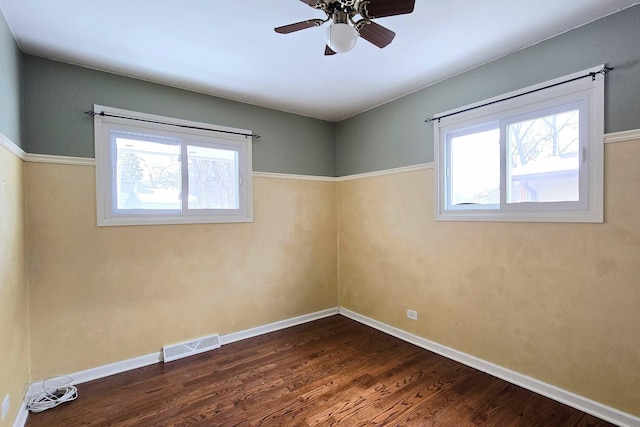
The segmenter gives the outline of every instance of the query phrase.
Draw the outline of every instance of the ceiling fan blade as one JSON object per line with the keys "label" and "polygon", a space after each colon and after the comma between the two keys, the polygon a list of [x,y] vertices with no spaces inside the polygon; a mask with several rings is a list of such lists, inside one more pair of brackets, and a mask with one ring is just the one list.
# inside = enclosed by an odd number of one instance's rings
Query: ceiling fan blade
{"label": "ceiling fan blade", "polygon": [[359,35],[366,40],[380,48],[384,48],[385,47],[392,42],[395,36],[394,32],[378,24],[373,22],[369,22],[360,28]]}
{"label": "ceiling fan blade", "polygon": [[325,49],[324,55],[326,56],[335,55],[336,53],[336,52],[332,50],[329,46],[326,46]]}
{"label": "ceiling fan blade", "polygon": [[316,7],[318,5],[319,1],[317,0],[300,0],[303,2],[312,7]]}
{"label": "ceiling fan blade", "polygon": [[415,0],[370,0],[370,2],[364,6],[368,18],[377,18],[412,13],[414,9]]}
{"label": "ceiling fan blade", "polygon": [[286,34],[305,29],[321,25],[324,21],[320,19],[313,19],[300,22],[279,27],[275,28],[275,32],[282,34]]}

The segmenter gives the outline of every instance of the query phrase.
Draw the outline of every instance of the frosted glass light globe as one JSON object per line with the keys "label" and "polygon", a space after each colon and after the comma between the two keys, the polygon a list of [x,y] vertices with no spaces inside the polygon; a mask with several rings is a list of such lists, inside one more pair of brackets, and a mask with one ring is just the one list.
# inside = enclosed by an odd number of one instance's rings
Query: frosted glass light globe
{"label": "frosted glass light globe", "polygon": [[356,43],[358,36],[357,31],[350,25],[342,23],[334,23],[328,27],[326,34],[327,44],[331,50],[337,53],[345,53],[353,49]]}

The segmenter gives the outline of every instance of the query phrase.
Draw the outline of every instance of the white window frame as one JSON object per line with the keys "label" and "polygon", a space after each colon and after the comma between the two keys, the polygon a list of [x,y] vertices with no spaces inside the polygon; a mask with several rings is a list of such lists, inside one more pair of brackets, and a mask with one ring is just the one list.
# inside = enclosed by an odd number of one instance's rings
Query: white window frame
{"label": "white window frame", "polygon": [[[453,110],[436,115],[436,117],[456,113],[434,123],[435,218],[439,221],[498,221],[521,222],[603,222],[604,140],[604,75],[597,73],[604,67],[600,65],[592,68]],[[580,149],[579,188],[580,198],[579,202],[552,202],[506,203],[506,139],[505,132],[500,131],[500,205],[472,205],[452,206],[449,202],[450,185],[447,172],[450,161],[448,142],[450,135],[475,127],[479,129],[495,124],[501,130],[510,122],[526,120],[528,116],[536,116],[564,109],[568,105],[577,105],[580,112]],[[558,84],[588,74],[595,73],[594,78],[586,77],[568,83]],[[514,98],[488,105],[481,105],[516,96]]]}
{"label": "white window frame", "polygon": [[[94,105],[94,110],[108,115],[94,115],[94,127],[96,170],[97,226],[153,225],[160,224],[220,223],[253,222],[252,163],[252,131],[225,127],[98,105]],[[115,185],[113,159],[114,149],[110,132],[118,130],[162,137],[177,138],[181,140],[181,159],[187,159],[186,146],[191,145],[231,150],[238,152],[238,166],[239,178],[238,193],[239,209],[203,209],[149,210],[118,210],[115,204]],[[186,161],[181,161],[182,168],[183,194],[186,187],[187,173]]]}

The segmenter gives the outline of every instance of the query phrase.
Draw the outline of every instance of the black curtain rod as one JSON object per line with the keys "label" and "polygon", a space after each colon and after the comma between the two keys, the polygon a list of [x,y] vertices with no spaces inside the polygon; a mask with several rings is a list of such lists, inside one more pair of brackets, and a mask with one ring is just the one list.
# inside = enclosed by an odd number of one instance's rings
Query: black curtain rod
{"label": "black curtain rod", "polygon": [[243,136],[256,138],[257,139],[262,137],[257,134],[249,134],[238,132],[212,129],[208,128],[177,124],[151,120],[131,117],[110,114],[103,111],[101,112],[97,112],[90,110],[83,113],[93,117],[97,115],[109,117],[126,119],[157,124],[167,125],[184,128],[200,130],[223,133]]}
{"label": "black curtain rod", "polygon": [[487,106],[502,102],[533,93],[565,84],[585,78],[590,77],[594,80],[598,74],[606,75],[609,72],[614,69],[603,65],[603,68],[598,71],[590,72],[584,75],[573,78],[553,84],[519,94],[489,102],[476,106],[465,109],[440,116],[431,117],[425,120],[426,123],[430,123],[435,121],[439,121],[444,118],[470,111]]}

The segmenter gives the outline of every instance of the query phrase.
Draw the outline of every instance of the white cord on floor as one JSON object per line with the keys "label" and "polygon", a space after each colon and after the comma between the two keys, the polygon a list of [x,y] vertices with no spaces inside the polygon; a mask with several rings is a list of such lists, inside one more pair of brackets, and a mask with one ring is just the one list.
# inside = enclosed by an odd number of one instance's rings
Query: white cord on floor
{"label": "white cord on floor", "polygon": [[78,397],[77,388],[71,384],[72,378],[63,376],[59,377],[49,378],[42,381],[42,391],[28,396],[27,399],[27,409],[31,412],[35,413],[44,411],[57,406],[63,403],[74,400]]}

